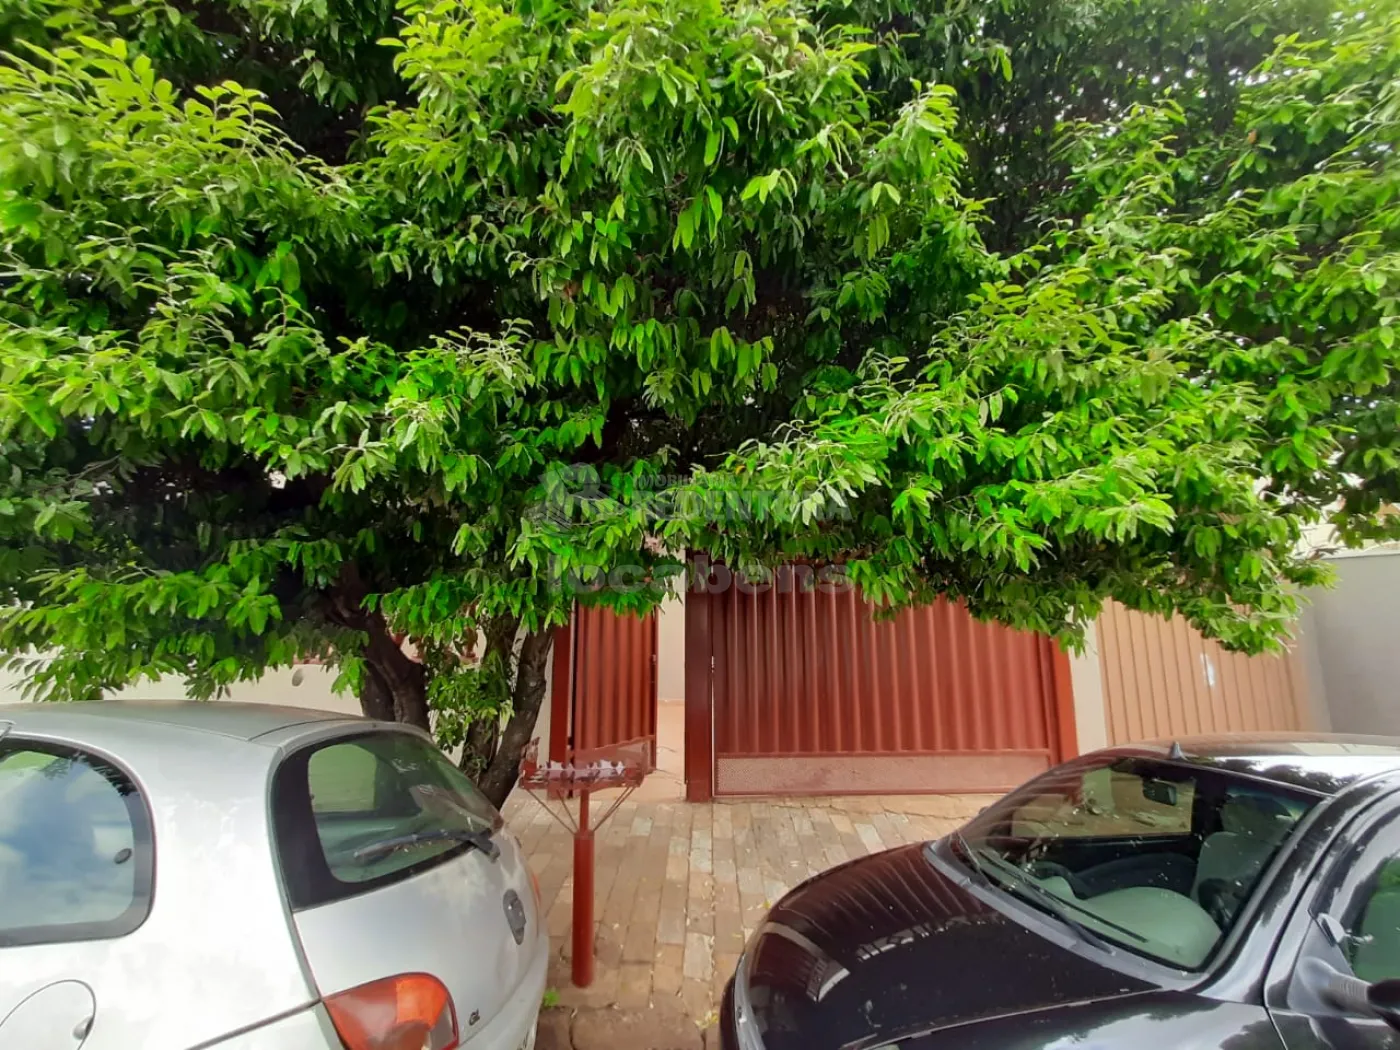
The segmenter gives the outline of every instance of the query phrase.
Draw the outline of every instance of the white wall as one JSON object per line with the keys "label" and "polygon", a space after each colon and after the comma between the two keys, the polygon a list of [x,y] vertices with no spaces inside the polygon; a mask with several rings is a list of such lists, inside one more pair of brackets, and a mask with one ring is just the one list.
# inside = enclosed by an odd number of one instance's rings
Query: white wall
{"label": "white wall", "polygon": [[[348,693],[336,693],[332,687],[337,674],[327,667],[309,664],[269,671],[256,681],[236,684],[222,700],[251,703],[263,703],[330,711],[353,716],[362,714],[358,698]],[[111,693],[110,699],[180,701],[188,698],[183,678],[168,675]],[[540,741],[540,753],[547,756],[551,721],[550,685],[552,681],[553,649],[545,670],[547,686],[536,725],[536,735]],[[0,703],[24,702],[22,676],[11,670],[0,670]]]}
{"label": "white wall", "polygon": [[[228,696],[221,698],[240,702],[261,703],[326,710],[352,715],[361,714],[358,698],[348,694],[337,694],[331,688],[337,674],[330,669],[319,665],[302,665],[295,668],[286,668],[270,671],[257,681],[240,683],[232,687]],[[112,699],[147,700],[184,700],[187,695],[183,679],[176,676],[163,676],[157,680],[144,682],[110,694]],[[21,675],[12,671],[0,671],[0,703],[23,702]]]}
{"label": "white wall", "polygon": [[1329,559],[1337,578],[1335,588],[1310,591],[1302,623],[1302,653],[1314,698],[1325,705],[1333,732],[1400,735],[1400,552],[1382,547],[1339,554]]}
{"label": "white wall", "polygon": [[537,717],[534,736],[539,742],[539,756],[543,759],[548,757],[550,736],[552,723],[553,667],[557,648],[551,647],[545,674],[546,688]]}

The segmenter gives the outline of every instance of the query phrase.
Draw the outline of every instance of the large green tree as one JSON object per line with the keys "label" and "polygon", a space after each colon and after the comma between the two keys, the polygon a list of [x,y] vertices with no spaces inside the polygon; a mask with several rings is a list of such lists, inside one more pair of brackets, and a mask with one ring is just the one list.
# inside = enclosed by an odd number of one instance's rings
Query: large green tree
{"label": "large green tree", "polygon": [[0,647],[32,663],[38,691],[63,698],[173,672],[203,693],[311,655],[332,661],[370,714],[434,726],[499,801],[508,791],[540,705],[552,632],[578,599],[640,612],[662,596],[675,551],[698,550],[753,570],[795,556],[842,563],[869,596],[893,605],[950,593],[978,614],[1072,638],[1107,598],[1171,612],[1243,649],[1276,645],[1318,568],[1295,553],[1301,526],[1330,513],[1354,538],[1378,533],[1395,484],[1393,96],[1400,31],[1393,4],[1131,0],[831,6],[701,0],[363,2],[252,0],[103,7],[80,0],[5,0],[0,18],[0,585]]}

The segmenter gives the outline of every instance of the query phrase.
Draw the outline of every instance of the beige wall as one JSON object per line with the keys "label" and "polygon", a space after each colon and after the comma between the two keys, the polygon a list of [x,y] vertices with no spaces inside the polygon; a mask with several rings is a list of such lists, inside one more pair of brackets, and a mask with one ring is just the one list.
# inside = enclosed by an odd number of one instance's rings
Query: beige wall
{"label": "beige wall", "polygon": [[1086,630],[1084,650],[1070,655],[1071,684],[1073,692],[1078,753],[1083,754],[1108,746],[1110,742],[1103,687],[1102,667],[1099,652],[1096,626],[1091,623]]}
{"label": "beige wall", "polygon": [[683,701],[685,697],[685,606],[683,594],[677,594],[666,601],[658,608],[657,649],[657,667],[658,697],[661,702]]}
{"label": "beige wall", "polygon": [[1334,732],[1400,735],[1400,552],[1384,548],[1347,552],[1329,559],[1337,578],[1334,588],[1309,592],[1310,605],[1303,616],[1303,632],[1310,645],[1303,651],[1309,677],[1323,695]]}

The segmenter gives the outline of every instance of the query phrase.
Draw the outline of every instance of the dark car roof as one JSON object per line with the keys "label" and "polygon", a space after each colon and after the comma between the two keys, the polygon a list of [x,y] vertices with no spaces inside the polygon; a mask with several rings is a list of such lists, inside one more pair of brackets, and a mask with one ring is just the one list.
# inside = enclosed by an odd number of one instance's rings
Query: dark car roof
{"label": "dark car roof", "polygon": [[1267,733],[1245,735],[1188,737],[1177,740],[1158,740],[1111,749],[1126,754],[1143,754],[1240,773],[1325,794],[1336,794],[1359,780],[1400,771],[1400,738],[1337,734]]}

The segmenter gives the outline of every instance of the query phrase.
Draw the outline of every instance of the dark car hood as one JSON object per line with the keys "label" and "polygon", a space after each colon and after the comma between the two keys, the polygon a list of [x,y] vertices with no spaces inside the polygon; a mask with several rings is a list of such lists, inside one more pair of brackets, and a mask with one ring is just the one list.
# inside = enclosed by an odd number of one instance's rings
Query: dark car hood
{"label": "dark car hood", "polygon": [[987,904],[941,872],[921,846],[909,846],[852,862],[801,885],[775,906],[750,948],[748,999],[768,1050],[820,1050],[824,1048],[873,1046],[903,1034],[1063,1004],[1136,993],[1152,986],[1059,945]]}

